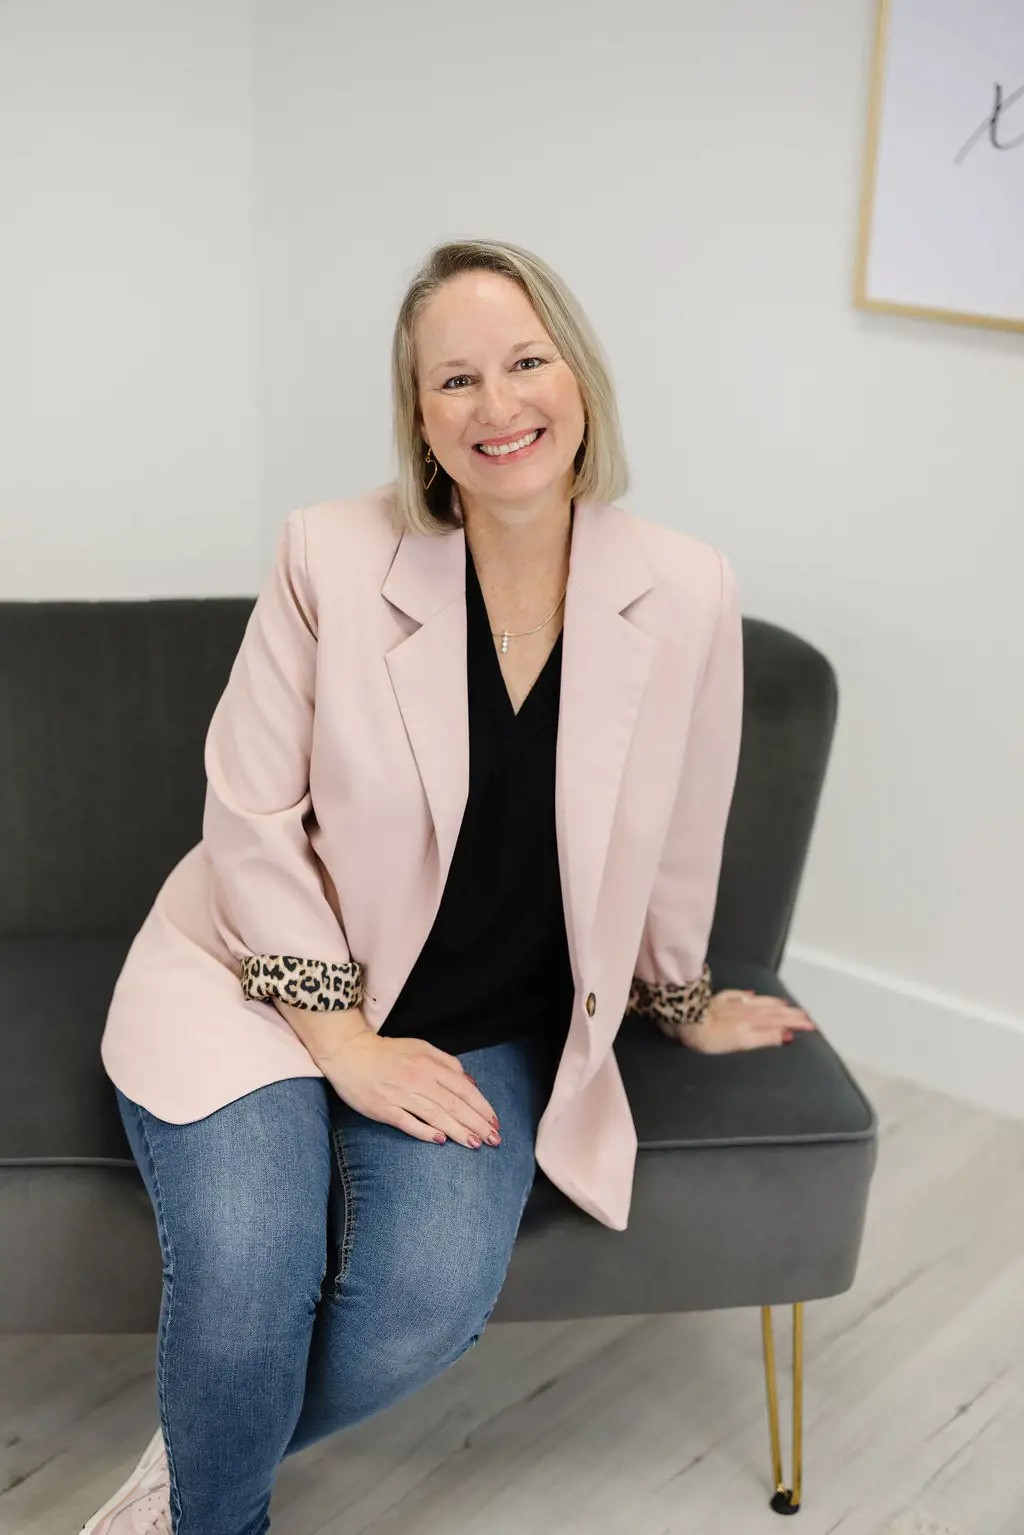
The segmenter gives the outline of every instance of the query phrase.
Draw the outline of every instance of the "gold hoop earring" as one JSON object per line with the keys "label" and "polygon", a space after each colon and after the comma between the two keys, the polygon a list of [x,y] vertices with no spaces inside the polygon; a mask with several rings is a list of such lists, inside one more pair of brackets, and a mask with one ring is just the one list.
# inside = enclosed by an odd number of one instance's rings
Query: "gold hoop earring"
{"label": "gold hoop earring", "polygon": [[428,444],[425,460],[425,464],[433,464],[433,472],[429,481],[423,482],[421,477],[421,482],[424,490],[428,490],[436,477],[438,466],[436,460],[433,460],[431,447]]}

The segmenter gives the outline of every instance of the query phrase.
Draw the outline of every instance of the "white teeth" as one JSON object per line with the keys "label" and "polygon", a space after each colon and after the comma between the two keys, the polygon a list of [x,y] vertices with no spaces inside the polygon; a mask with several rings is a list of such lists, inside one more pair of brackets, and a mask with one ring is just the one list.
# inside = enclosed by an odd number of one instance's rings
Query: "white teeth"
{"label": "white teeth", "polygon": [[480,450],[489,456],[501,456],[520,449],[534,441],[540,435],[538,430],[514,441],[497,447],[490,447],[480,444]]}

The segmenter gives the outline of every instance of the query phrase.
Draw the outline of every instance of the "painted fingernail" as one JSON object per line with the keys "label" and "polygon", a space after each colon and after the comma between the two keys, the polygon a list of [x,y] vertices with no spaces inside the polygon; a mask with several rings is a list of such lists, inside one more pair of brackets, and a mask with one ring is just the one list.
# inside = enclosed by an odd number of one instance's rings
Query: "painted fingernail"
{"label": "painted fingernail", "polygon": [[476,1149],[480,1147],[482,1143],[479,1137],[471,1133],[468,1137],[468,1141],[469,1145]]}

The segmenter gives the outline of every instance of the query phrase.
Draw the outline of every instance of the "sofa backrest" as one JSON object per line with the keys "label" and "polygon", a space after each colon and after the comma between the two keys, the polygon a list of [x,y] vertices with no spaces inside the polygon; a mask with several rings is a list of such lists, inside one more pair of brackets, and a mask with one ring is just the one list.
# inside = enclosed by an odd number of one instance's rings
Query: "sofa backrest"
{"label": "sofa backrest", "polygon": [[[205,789],[204,746],[211,716],[229,677],[255,598],[0,602],[0,935],[131,934],[138,929],[170,869],[201,837]],[[822,654],[801,638],[767,621],[743,618],[745,671],[743,737],[710,948],[779,968],[834,734],[838,694],[833,669]]]}
{"label": "sofa backrest", "polygon": [[201,838],[205,791],[204,744],[213,710],[224,688],[255,601],[254,597],[0,603],[0,712],[11,758],[0,775],[0,864],[7,875],[0,883],[0,934],[127,933],[137,930],[171,867]]}

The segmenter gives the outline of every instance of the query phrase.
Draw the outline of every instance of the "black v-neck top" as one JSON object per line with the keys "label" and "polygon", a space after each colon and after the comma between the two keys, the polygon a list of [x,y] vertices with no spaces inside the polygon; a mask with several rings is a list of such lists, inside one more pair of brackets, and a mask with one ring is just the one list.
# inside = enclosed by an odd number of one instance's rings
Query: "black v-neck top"
{"label": "black v-neck top", "polygon": [[382,1035],[424,1038],[452,1055],[527,1034],[540,1039],[558,1060],[567,1034],[574,993],[565,927],[556,838],[554,786],[563,640],[561,631],[533,686],[516,713],[503,676],[474,562],[466,541],[467,665],[470,759],[468,799],[440,906],[433,926],[406,983],[379,1030]]}

